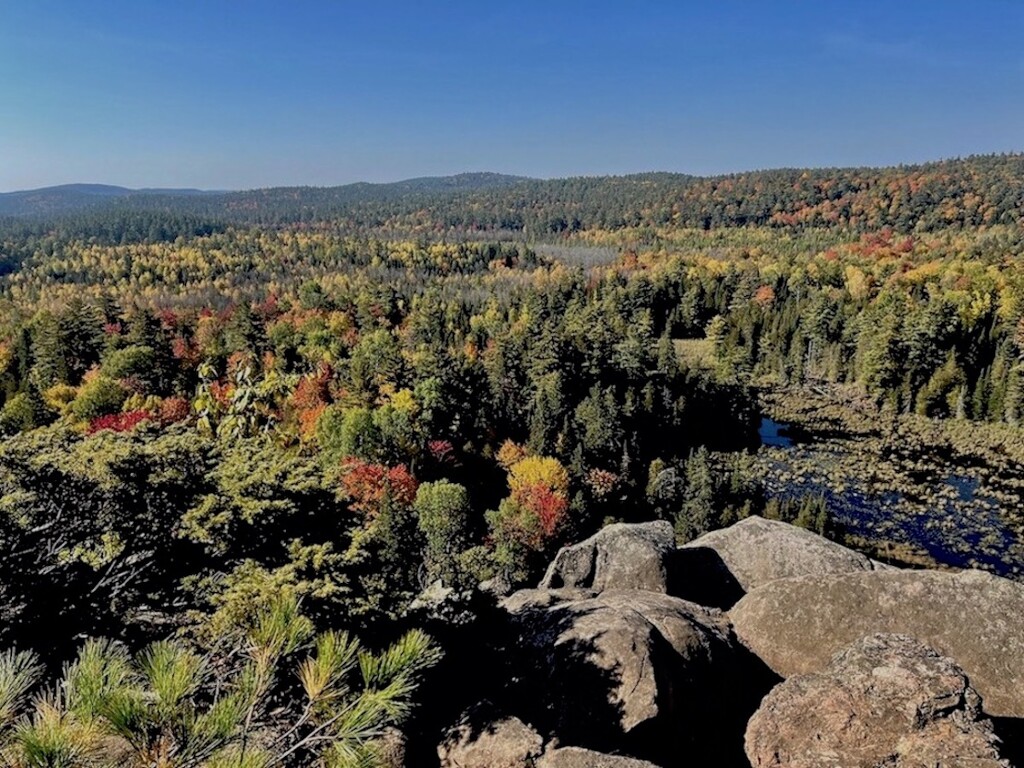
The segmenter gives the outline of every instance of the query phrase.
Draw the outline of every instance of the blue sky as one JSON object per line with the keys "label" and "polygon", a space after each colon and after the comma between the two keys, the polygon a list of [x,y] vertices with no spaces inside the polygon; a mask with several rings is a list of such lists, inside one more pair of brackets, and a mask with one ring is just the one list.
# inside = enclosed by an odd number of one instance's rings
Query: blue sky
{"label": "blue sky", "polygon": [[1024,3],[1019,0],[907,0],[647,1],[387,2],[284,0],[0,0],[0,190],[87,181],[137,186],[239,188],[291,184],[336,184],[485,170],[544,177],[666,170],[705,174],[781,166],[883,165],[1024,148]]}

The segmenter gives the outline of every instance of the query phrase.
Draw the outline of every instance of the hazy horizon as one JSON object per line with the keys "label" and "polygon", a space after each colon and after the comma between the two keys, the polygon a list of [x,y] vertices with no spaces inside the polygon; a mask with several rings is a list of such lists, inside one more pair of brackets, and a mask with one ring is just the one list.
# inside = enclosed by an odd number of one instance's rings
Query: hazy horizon
{"label": "hazy horizon", "polygon": [[6,9],[0,36],[0,94],[0,190],[7,192],[73,183],[226,190],[287,186],[328,186],[458,174],[476,169],[540,178],[669,171],[703,176],[780,167],[889,166],[1024,149],[1024,60],[1018,43],[1024,28],[1024,6],[1003,0],[974,3],[841,3],[715,4],[534,2],[492,8],[462,1],[436,6],[396,2],[385,9],[307,1],[284,8],[269,2],[171,5],[117,0],[94,10],[66,0],[44,0]]}

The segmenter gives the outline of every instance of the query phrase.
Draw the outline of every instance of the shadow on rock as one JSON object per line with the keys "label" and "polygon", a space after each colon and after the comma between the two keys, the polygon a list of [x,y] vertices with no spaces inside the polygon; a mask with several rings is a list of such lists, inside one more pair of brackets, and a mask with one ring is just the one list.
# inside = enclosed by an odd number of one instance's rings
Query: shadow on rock
{"label": "shadow on rock", "polygon": [[449,616],[416,616],[413,622],[432,635],[444,650],[444,657],[423,682],[417,698],[425,704],[416,710],[413,721],[408,724],[407,762],[409,766],[438,766],[437,748],[447,729],[459,722],[467,723],[475,736],[484,733],[494,723],[514,713],[508,699],[508,690],[516,675],[517,662],[511,648],[507,615],[498,605],[494,595],[475,591],[468,597],[459,598],[458,619],[454,620]]}
{"label": "shadow on rock", "polygon": [[516,651],[521,672],[513,691],[518,715],[561,744],[630,755],[670,768],[698,763],[748,768],[741,746],[747,721],[779,678],[737,642],[719,614],[668,596],[638,591],[606,592],[599,596],[551,603],[551,592],[536,591],[537,605],[529,605],[532,594],[513,613],[512,622],[518,638]]}
{"label": "shadow on rock", "polygon": [[1002,754],[1013,766],[1024,766],[1024,718],[993,717],[992,720],[996,734],[1002,742]]}
{"label": "shadow on rock", "polygon": [[669,593],[680,598],[705,606],[728,610],[745,596],[745,591],[718,552],[710,547],[691,546],[677,550],[671,554],[668,565],[669,577]]}
{"label": "shadow on rock", "polygon": [[[623,684],[623,673],[620,667],[601,663],[608,654],[600,646],[612,640],[607,630],[600,630],[587,639],[569,638],[581,619],[593,618],[594,611],[552,614],[540,610],[528,610],[516,618],[520,628],[529,628],[516,644],[519,672],[510,693],[516,709],[532,720],[537,728],[547,735],[558,739],[560,744],[584,746],[600,751],[621,750],[627,739],[622,723],[626,716],[626,709],[618,694]],[[629,681],[634,686],[643,684],[639,678]]]}

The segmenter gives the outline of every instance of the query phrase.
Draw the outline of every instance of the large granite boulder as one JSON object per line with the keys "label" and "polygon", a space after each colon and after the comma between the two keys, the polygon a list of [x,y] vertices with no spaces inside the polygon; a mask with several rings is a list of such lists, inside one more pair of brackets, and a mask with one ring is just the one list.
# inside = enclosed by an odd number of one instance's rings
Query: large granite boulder
{"label": "large granite boulder", "polygon": [[518,635],[516,645],[524,655],[523,667],[532,672],[524,688],[543,695],[549,730],[571,744],[581,744],[603,751],[619,749],[659,762],[666,755],[689,749],[694,754],[718,755],[720,765],[731,765],[727,757],[734,752],[742,757],[740,745],[745,722],[777,679],[735,640],[724,614],[664,594],[640,590],[609,590],[602,593],[568,590],[527,590],[513,595],[503,603]]}
{"label": "large granite boulder", "polygon": [[984,700],[987,714],[1015,718],[1024,718],[1024,585],[977,571],[950,572],[885,570],[828,576],[800,577],[773,581],[749,593],[729,612],[737,635],[766,664],[783,677],[823,670],[833,654],[864,636],[880,632],[905,634],[919,639],[960,664]]}
{"label": "large granite boulder", "polygon": [[612,524],[582,542],[561,549],[549,567],[539,586],[544,589],[567,588],[587,588],[600,592],[610,589],[631,589],[667,592],[669,580],[668,560],[675,547],[674,531],[670,523],[662,521],[639,524]]}
{"label": "large granite boulder", "polygon": [[456,726],[449,730],[437,751],[441,768],[521,768],[532,765],[543,752],[543,739],[535,730],[515,717],[506,717],[493,721],[478,722],[476,717],[468,715]]}
{"label": "large granite boulder", "polygon": [[550,749],[536,762],[536,768],[659,768],[654,764],[646,761],[628,757],[600,753],[577,747],[566,747],[562,748]]}
{"label": "large granite boulder", "polygon": [[866,637],[836,655],[822,672],[791,677],[771,691],[750,721],[746,733],[746,752],[752,766],[759,768],[929,768],[937,766],[972,768],[1006,768],[1010,764],[1000,758],[992,723],[981,715],[980,698],[955,662],[914,639],[904,635],[879,634]]}
{"label": "large granite boulder", "polygon": [[678,596],[703,604],[728,608],[748,592],[772,581],[786,577],[837,574],[889,568],[861,554],[804,529],[782,522],[751,516],[729,527],[708,533],[681,547],[673,563]]}

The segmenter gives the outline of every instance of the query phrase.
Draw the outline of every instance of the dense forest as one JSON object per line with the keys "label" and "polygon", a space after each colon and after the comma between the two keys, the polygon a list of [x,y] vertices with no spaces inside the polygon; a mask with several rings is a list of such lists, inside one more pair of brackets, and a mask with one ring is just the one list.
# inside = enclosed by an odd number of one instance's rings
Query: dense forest
{"label": "dense forest", "polygon": [[883,169],[784,169],[711,177],[699,177],[665,173],[541,180],[484,173],[412,180],[388,184],[358,184],[328,188],[296,187],[220,193],[102,188],[103,193],[77,185],[0,196],[0,216],[65,216],[71,229],[86,216],[84,232],[104,218],[87,215],[120,210],[134,213],[168,212],[239,224],[279,225],[296,224],[341,226],[347,229],[385,229],[430,234],[465,232],[506,232],[541,238],[594,229],[614,230],[669,226],[674,228],[767,227],[778,229],[850,229],[864,232],[889,227],[901,232],[998,224],[1017,224],[1024,212],[1024,154],[987,156]]}
{"label": "dense forest", "polygon": [[[778,170],[705,179],[667,174],[540,181],[484,174],[398,184],[201,194],[153,191],[12,204],[0,225],[0,584],[3,646],[33,650],[0,656],[0,739],[28,765],[80,765],[112,731],[125,751],[156,764],[171,750],[182,766],[373,765],[389,727],[414,720],[445,649],[417,617],[416,596],[438,581],[471,599],[480,583],[499,590],[534,582],[557,549],[613,521],[669,520],[681,542],[754,513],[782,518],[837,538],[845,535],[823,495],[777,494],[756,470],[766,396],[806,389],[862,402],[890,455],[935,428],[955,447],[965,424],[1009,479],[1024,469],[1024,156],[1012,154],[887,169]],[[54,695],[28,701],[37,678],[62,677]]]}

